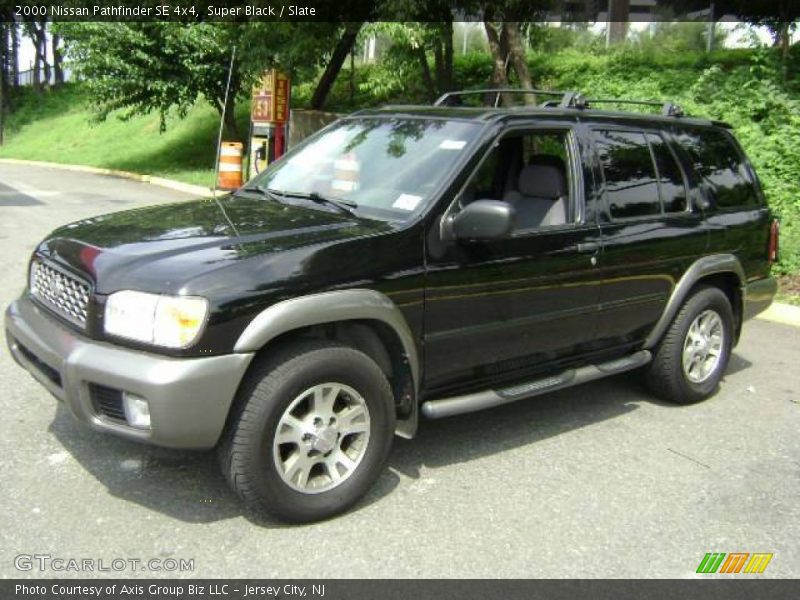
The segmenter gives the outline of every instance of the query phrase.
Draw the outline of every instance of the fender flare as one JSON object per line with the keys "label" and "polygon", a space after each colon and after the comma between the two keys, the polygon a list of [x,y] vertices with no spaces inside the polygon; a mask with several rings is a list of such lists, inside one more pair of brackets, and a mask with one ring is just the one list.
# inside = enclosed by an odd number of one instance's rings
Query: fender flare
{"label": "fender flare", "polygon": [[402,346],[405,360],[409,369],[413,385],[413,393],[411,413],[408,417],[398,420],[395,434],[405,438],[411,438],[415,435],[418,423],[418,405],[417,398],[420,382],[420,363],[413,336],[406,320],[396,305],[383,293],[368,289],[351,289],[318,293],[285,300],[272,305],[255,316],[238,338],[234,348],[236,353],[250,353],[258,351],[273,339],[282,334],[305,327],[329,323],[354,320],[376,320],[388,325],[397,336]]}
{"label": "fender flare", "polygon": [[734,274],[738,279],[741,293],[743,294],[746,282],[745,272],[738,258],[732,254],[717,254],[699,258],[683,274],[673,289],[662,315],[646,339],[643,348],[648,349],[654,348],[663,336],[685,301],[690,291],[698,281],[709,275],[724,273]]}

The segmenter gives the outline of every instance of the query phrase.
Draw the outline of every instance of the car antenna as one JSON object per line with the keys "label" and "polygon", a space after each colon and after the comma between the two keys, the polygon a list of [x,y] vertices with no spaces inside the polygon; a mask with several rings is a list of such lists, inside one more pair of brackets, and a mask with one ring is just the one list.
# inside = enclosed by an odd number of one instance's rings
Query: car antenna
{"label": "car antenna", "polygon": [[228,216],[224,207],[217,197],[217,184],[219,175],[220,155],[223,131],[232,74],[237,46],[233,45],[232,49],[222,110],[216,151],[216,155],[214,177],[211,188],[213,193],[213,198],[223,214],[226,220],[233,230],[237,237],[239,236],[238,230]]}

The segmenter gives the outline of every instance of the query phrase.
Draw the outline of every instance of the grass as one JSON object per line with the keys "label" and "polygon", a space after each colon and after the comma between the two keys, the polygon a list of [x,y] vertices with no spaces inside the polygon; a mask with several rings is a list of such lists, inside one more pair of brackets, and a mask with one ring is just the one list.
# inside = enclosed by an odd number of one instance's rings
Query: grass
{"label": "grass", "polygon": [[[164,133],[159,132],[159,115],[137,116],[124,121],[114,114],[101,124],[93,121],[87,93],[80,85],[68,84],[61,89],[37,96],[27,89],[18,101],[19,109],[7,118],[4,146],[0,146],[0,157],[85,165],[159,176],[197,185],[210,186],[212,182],[219,122],[218,114],[207,102],[199,101],[182,120],[171,115]],[[240,105],[237,115],[246,128],[248,107]]]}

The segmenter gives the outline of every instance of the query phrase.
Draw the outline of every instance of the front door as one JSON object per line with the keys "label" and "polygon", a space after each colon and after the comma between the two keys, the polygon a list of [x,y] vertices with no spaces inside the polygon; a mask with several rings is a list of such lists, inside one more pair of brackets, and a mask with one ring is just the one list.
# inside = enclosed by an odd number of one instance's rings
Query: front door
{"label": "front door", "polygon": [[560,123],[551,127],[531,129],[509,129],[496,141],[445,214],[445,218],[472,201],[480,199],[504,200],[515,206],[517,229],[506,239],[488,241],[436,240],[428,244],[424,334],[426,394],[438,395],[510,383],[557,366],[566,358],[590,352],[597,324],[598,297],[595,266],[600,248],[600,236],[593,212],[583,202],[584,176],[578,156],[581,151],[574,131]]}

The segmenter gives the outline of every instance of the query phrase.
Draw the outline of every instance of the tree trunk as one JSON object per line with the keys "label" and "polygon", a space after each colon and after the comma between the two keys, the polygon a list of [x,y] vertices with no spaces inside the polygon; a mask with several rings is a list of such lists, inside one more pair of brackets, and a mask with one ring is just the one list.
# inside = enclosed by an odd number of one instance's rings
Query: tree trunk
{"label": "tree trunk", "polygon": [[54,78],[55,86],[59,86],[64,83],[63,54],[63,50],[60,45],[60,36],[56,34],[53,34],[51,39],[53,60]]}
{"label": "tree trunk", "polygon": [[[224,98],[218,98],[217,105],[223,119],[223,140],[228,141],[242,141],[239,132],[235,114],[236,94],[232,91],[228,96],[226,104]],[[231,85],[231,90],[237,89],[232,80]]]}
{"label": "tree trunk", "polygon": [[323,73],[318,83],[311,100],[311,108],[315,110],[321,110],[324,106],[328,96],[348,54],[350,53],[355,43],[358,34],[362,25],[361,21],[354,23],[347,23],[345,29],[334,50],[330,60]]}
{"label": "tree trunk", "polygon": [[424,85],[430,102],[433,102],[436,98],[436,86],[429,66],[424,46],[420,46],[413,49],[413,53],[417,57],[421,72]]}
{"label": "tree trunk", "polygon": [[41,54],[41,60],[43,67],[43,76],[44,74],[43,83],[46,88],[50,87],[51,77],[51,70],[48,58],[46,27],[46,23],[42,22],[39,31],[39,47]]}
{"label": "tree trunk", "polygon": [[355,65],[354,48],[350,53],[349,58],[350,58],[349,81],[349,100],[350,104],[353,104],[355,95]]}
{"label": "tree trunk", "polygon": [[10,31],[14,24],[3,20],[0,20],[0,111],[7,104],[7,100],[9,96],[11,68],[10,54],[11,40]]}
{"label": "tree trunk", "polygon": [[434,52],[434,68],[436,84],[436,89],[440,94],[445,88],[444,81],[445,77],[444,72],[444,51],[441,43],[441,39],[437,39],[434,43],[433,54]]}
{"label": "tree trunk", "polygon": [[46,27],[46,22],[33,21],[26,23],[26,28],[34,48],[33,83],[34,90],[38,93],[42,91],[43,87],[49,85],[50,69],[47,60]]}
{"label": "tree trunk", "polygon": [[[34,62],[32,72],[32,82],[33,88],[36,93],[40,93],[42,89],[41,80],[41,62],[40,53],[35,48],[34,55]],[[31,41],[33,41],[35,47],[36,45],[35,39]]]}
{"label": "tree trunk", "polygon": [[[527,65],[525,52],[519,27],[519,23],[515,22],[503,22],[503,30],[506,36],[511,63],[517,76],[520,86],[525,89],[533,89],[532,79]],[[523,94],[523,100],[526,105],[536,105],[536,99],[533,94]]]}
{"label": "tree trunk", "polygon": [[11,72],[14,90],[19,88],[19,31],[16,23],[12,22],[11,25],[11,66],[12,64]]}
{"label": "tree trunk", "polygon": [[9,35],[10,23],[0,21],[0,146],[3,145],[4,139],[5,111],[8,94],[9,54],[9,50],[10,42]]}
{"label": "tree trunk", "polygon": [[[495,24],[484,20],[484,25],[492,58],[492,73],[490,81],[490,87],[497,88],[508,87],[508,81],[506,67],[506,58],[508,54],[507,41],[505,34],[499,34]],[[486,104],[493,104],[496,102],[496,94],[489,94],[483,99]],[[502,101],[504,105],[509,105],[508,98],[503,97]]]}
{"label": "tree trunk", "polygon": [[453,38],[454,33],[452,20],[443,23],[442,40],[444,48],[443,79],[442,83],[443,87],[442,92],[451,91],[453,88]]}
{"label": "tree trunk", "polygon": [[607,35],[607,45],[624,42],[627,36],[630,7],[630,0],[609,0],[608,30]]}

